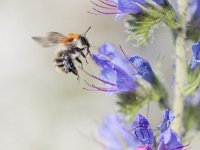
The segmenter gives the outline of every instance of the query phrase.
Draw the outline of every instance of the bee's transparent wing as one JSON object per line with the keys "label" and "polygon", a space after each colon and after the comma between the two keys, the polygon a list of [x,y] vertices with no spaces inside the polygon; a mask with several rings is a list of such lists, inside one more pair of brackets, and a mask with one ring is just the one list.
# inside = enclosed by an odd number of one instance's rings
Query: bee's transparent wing
{"label": "bee's transparent wing", "polygon": [[42,47],[49,47],[54,46],[58,44],[59,44],[60,39],[65,37],[61,34],[57,32],[49,32],[48,36],[46,37],[32,37],[32,39],[39,43]]}

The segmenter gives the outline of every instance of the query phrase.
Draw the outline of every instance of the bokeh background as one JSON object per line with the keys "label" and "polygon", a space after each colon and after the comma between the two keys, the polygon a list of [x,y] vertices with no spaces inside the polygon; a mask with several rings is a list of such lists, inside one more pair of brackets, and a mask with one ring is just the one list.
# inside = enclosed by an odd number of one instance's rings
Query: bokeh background
{"label": "bokeh background", "polygon": [[[0,62],[0,145],[0,150],[84,150],[102,150],[102,147],[95,142],[94,134],[97,128],[106,114],[114,112],[116,107],[115,102],[117,98],[114,96],[106,96],[104,93],[87,91],[82,89],[85,85],[83,81],[85,80],[99,84],[81,72],[80,84],[73,75],[63,75],[56,72],[52,64],[55,47],[45,49],[41,47],[30,38],[33,36],[45,36],[47,32],[54,31],[65,34],[73,32],[82,33],[90,26],[93,27],[87,35],[92,46],[91,52],[97,51],[97,47],[104,42],[111,42],[117,45],[121,44],[126,53],[134,55],[139,54],[149,60],[155,69],[158,56],[162,56],[161,62],[162,80],[166,84],[169,91],[173,90],[171,86],[173,79],[173,59],[174,49],[170,31],[165,27],[161,25],[159,29],[154,32],[155,37],[149,45],[139,48],[134,48],[130,42],[126,42],[127,34],[124,27],[125,18],[119,21],[115,21],[114,16],[95,16],[86,12],[91,9],[91,5],[90,0],[0,0]],[[151,104],[150,107],[149,117],[154,128],[159,121],[160,117],[160,112],[155,104]],[[90,59],[89,64],[84,66],[87,71],[93,74],[98,75],[99,70]],[[141,112],[145,113],[145,109]]]}

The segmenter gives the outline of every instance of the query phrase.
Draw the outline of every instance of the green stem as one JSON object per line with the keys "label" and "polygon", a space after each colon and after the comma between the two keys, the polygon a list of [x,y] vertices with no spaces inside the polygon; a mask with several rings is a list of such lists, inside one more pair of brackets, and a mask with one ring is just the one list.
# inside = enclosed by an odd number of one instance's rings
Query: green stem
{"label": "green stem", "polygon": [[184,97],[182,92],[184,87],[185,79],[185,50],[186,28],[186,17],[188,2],[188,0],[177,0],[178,6],[178,19],[180,26],[181,27],[177,30],[176,47],[176,61],[175,80],[176,80],[175,85],[175,91],[173,107],[173,111],[175,115],[176,118],[173,124],[173,128],[177,133],[177,134],[181,135],[182,129],[183,124],[182,123],[184,106]]}

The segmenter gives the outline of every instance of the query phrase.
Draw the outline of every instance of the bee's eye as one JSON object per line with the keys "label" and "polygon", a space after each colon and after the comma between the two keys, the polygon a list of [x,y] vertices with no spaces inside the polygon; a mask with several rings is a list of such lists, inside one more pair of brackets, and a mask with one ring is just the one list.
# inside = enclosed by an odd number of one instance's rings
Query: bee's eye
{"label": "bee's eye", "polygon": [[89,42],[88,41],[85,37],[81,36],[81,38],[80,36],[81,42],[83,45],[90,46]]}

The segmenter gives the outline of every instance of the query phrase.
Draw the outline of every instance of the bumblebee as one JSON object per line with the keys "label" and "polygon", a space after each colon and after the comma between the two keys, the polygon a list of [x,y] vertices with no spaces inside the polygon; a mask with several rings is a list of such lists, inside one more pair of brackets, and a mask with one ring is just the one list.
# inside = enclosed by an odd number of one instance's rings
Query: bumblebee
{"label": "bumblebee", "polygon": [[[89,27],[84,34],[71,33],[66,36],[63,35],[57,32],[51,32],[46,36],[48,37],[32,37],[32,39],[39,43],[41,46],[46,48],[47,47],[58,46],[58,49],[56,50],[54,62],[56,68],[62,72],[66,73],[70,73],[70,72],[79,77],[79,75],[76,67],[74,63],[75,60],[81,64],[81,68],[83,68],[83,65],[81,60],[79,59],[80,55],[86,60],[86,63],[88,63],[86,57],[88,54],[91,55],[90,48],[90,44],[87,38],[86,37],[87,32],[89,31],[91,27]],[[84,53],[86,50],[86,54]]]}

